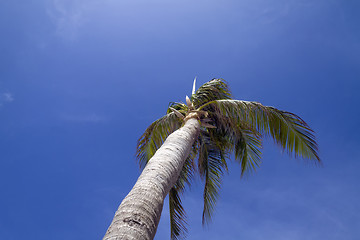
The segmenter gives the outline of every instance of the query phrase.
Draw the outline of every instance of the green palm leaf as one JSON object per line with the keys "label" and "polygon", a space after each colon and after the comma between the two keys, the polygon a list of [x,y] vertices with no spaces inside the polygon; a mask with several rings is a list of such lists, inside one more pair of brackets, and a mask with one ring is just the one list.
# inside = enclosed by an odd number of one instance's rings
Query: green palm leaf
{"label": "green palm leaf", "polygon": [[228,155],[233,151],[235,155],[235,159],[241,164],[241,176],[247,171],[252,171],[256,169],[260,164],[261,152],[260,150],[262,146],[261,139],[261,134],[249,124],[245,122],[240,122],[236,120],[232,117],[224,115],[223,113],[218,110],[217,105],[209,104],[202,109],[210,113],[209,116],[211,120],[211,124],[217,126],[214,130],[210,131],[211,133],[211,140],[223,149]]}
{"label": "green palm leaf", "polygon": [[231,97],[231,93],[226,82],[224,80],[220,79],[214,79],[204,84],[192,95],[191,100],[195,107],[196,108],[197,108],[208,102],[215,100],[224,99],[230,99]]}
{"label": "green palm leaf", "polygon": [[187,234],[186,219],[186,214],[181,202],[180,194],[177,190],[176,188],[172,188],[169,193],[169,205],[170,219],[171,235],[171,239],[174,240],[180,239],[185,237],[186,232]]}
{"label": "green palm leaf", "polygon": [[241,173],[242,177],[246,172],[255,171],[258,166],[259,168],[261,161],[261,153],[260,148],[261,150],[262,144],[260,134],[250,129],[238,127],[235,137],[234,146],[235,159],[240,163],[241,167]]}
{"label": "green palm leaf", "polygon": [[318,148],[312,131],[306,123],[306,122],[296,115],[290,112],[282,111],[272,107],[268,107],[256,102],[252,102],[236,100],[217,100],[208,103],[201,107],[200,110],[210,105],[215,109],[215,114],[224,121],[231,118],[231,121],[228,121],[231,127],[235,128],[239,125],[246,123],[253,129],[266,136],[271,136],[279,146],[290,154],[294,153],[295,157],[299,156],[308,159],[315,160],[320,163],[320,159],[317,153]]}
{"label": "green palm leaf", "polygon": [[141,167],[144,167],[148,161],[155,153],[160,147],[168,136],[177,129],[181,126],[181,122],[174,112],[170,112],[161,118],[152,123],[145,131],[139,139],[137,145],[137,151],[136,155],[138,160]]}
{"label": "green palm leaf", "polygon": [[180,239],[185,237],[187,232],[187,225],[186,212],[182,204],[181,198],[181,194],[186,190],[186,186],[190,186],[193,178],[195,169],[194,160],[197,155],[197,144],[194,144],[191,152],[185,163],[178,179],[174,187],[170,190],[169,195],[169,205],[170,219],[171,239],[174,240]]}
{"label": "green palm leaf", "polygon": [[216,203],[218,196],[219,191],[221,184],[221,179],[223,175],[224,171],[227,171],[227,166],[225,156],[226,156],[225,149],[218,145],[213,141],[210,132],[212,130],[202,130],[199,137],[199,150],[198,167],[200,175],[205,181],[204,190],[203,194],[204,204],[202,220],[203,224],[210,222]]}

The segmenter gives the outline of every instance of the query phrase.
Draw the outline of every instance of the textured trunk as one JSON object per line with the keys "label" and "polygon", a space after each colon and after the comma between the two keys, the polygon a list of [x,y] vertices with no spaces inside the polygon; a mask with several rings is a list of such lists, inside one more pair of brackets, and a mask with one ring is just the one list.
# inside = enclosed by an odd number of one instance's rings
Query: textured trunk
{"label": "textured trunk", "polygon": [[199,132],[200,125],[197,119],[191,118],[186,121],[185,125],[170,135],[150,160],[142,172],[130,193],[123,200],[114,216],[113,220],[104,237],[103,240],[117,240],[121,239],[128,240],[150,240],[154,238],[161,214],[164,200],[172,187],[176,183],[185,161],[189,154],[195,139]]}

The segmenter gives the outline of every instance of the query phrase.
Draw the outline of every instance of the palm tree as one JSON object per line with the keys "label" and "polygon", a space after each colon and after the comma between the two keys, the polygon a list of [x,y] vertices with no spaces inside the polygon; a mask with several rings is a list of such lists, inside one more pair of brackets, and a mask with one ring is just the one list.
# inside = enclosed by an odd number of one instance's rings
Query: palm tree
{"label": "palm tree", "polygon": [[181,196],[185,189],[191,182],[192,177],[198,173],[204,181],[203,205],[203,224],[208,223],[212,215],[218,195],[222,176],[227,170],[227,161],[232,155],[241,167],[241,175],[254,170],[259,166],[262,142],[262,137],[271,137],[280,147],[291,155],[321,163],[317,151],[317,146],[313,132],[307,124],[298,115],[254,102],[233,100],[226,82],[220,79],[214,79],[202,85],[195,93],[195,80],[191,98],[186,97],[186,103],[170,103],[166,115],[152,123],[140,138],[137,147],[137,158],[144,169],[133,188],[120,205],[109,228],[103,240],[128,239],[140,239],[149,240],[154,238],[159,221],[165,197],[169,196],[171,239],[178,239],[186,233],[185,211],[181,202]]}

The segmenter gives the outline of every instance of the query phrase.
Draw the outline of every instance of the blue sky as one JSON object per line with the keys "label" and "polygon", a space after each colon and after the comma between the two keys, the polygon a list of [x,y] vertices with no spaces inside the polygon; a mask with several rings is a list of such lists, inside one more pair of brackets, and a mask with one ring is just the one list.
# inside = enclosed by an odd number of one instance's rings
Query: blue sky
{"label": "blue sky", "polygon": [[[151,122],[163,115],[170,101],[184,101],[191,91],[193,77],[197,76],[199,85],[215,77],[227,80],[235,98],[256,101],[298,114],[315,130],[324,167],[316,167],[310,163],[288,158],[270,141],[265,141],[262,167],[255,173],[240,180],[238,166],[231,164],[230,172],[224,179],[221,195],[212,224],[203,229],[201,225],[201,184],[199,180],[183,198],[188,214],[189,230],[188,239],[200,239],[297,240],[334,239],[354,240],[359,238],[360,184],[359,96],[360,82],[360,5],[358,1],[328,0],[242,0],[208,1],[135,0],[131,1],[99,0],[1,0],[0,5],[0,168],[0,239],[100,239],[105,232],[119,204],[135,182],[140,172],[134,156],[137,139]],[[166,203],[156,239],[169,239],[169,221]]]}

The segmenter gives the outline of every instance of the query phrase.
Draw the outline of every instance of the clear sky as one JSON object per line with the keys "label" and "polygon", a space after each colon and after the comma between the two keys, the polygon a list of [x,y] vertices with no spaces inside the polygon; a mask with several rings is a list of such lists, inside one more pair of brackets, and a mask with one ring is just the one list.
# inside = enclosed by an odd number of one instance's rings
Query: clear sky
{"label": "clear sky", "polygon": [[[360,89],[360,2],[354,0],[164,0],[0,0],[0,235],[0,239],[62,240],[101,239],[110,223],[118,205],[131,188],[140,173],[135,157],[136,141],[150,123],[163,115],[170,101],[185,101],[185,95],[191,95],[192,80],[197,76],[199,85],[213,78],[223,78],[228,82],[236,99],[256,101],[298,114],[315,130],[323,163],[323,167],[290,158],[270,141],[265,141],[262,167],[255,173],[240,180],[239,167],[233,164],[223,183],[221,194],[212,224],[203,229],[201,225],[202,195],[199,181],[183,196],[189,220],[189,240],[203,239],[286,240],[354,240],[360,238],[360,174],[360,113],[358,93]],[[169,217],[166,203],[156,239],[169,239]]]}

